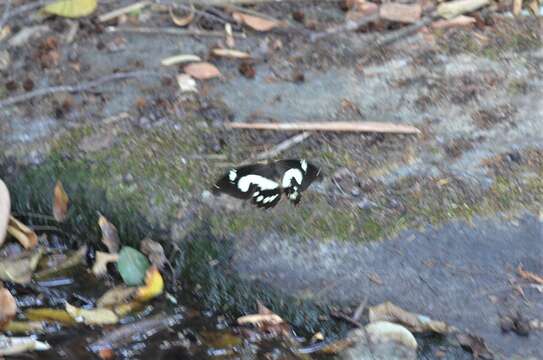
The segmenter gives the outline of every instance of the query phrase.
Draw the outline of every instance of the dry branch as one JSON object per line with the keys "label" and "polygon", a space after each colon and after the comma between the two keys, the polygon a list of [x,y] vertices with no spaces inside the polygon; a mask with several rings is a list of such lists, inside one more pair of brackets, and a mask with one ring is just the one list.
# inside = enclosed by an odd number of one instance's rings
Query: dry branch
{"label": "dry branch", "polygon": [[355,20],[348,21],[343,24],[339,26],[330,28],[322,32],[315,33],[310,36],[310,41],[314,42],[333,35],[344,32],[348,32],[355,31],[359,28],[363,26],[367,25],[372,22],[379,20],[380,16],[378,11],[374,13],[363,17],[359,19]]}
{"label": "dry branch", "polygon": [[103,14],[98,17],[98,21],[101,22],[105,22],[131,12],[140,10],[147,6],[151,4],[151,2],[146,0],[147,1],[142,1],[120,8],[116,9],[107,13]]}
{"label": "dry branch", "polygon": [[276,156],[285,151],[291,147],[302,142],[312,134],[309,132],[304,132],[294,136],[278,144],[271,149],[262,153],[258,154],[255,158],[258,160],[263,160],[275,157]]}
{"label": "dry branch", "polygon": [[227,123],[226,126],[230,128],[239,129],[271,130],[284,131],[324,131],[347,132],[367,132],[390,133],[413,134],[419,134],[422,132],[415,127],[408,125],[390,123],[372,122],[352,122],[340,121],[338,122],[305,122],[283,123]]}
{"label": "dry branch", "polygon": [[[106,28],[106,31],[111,33],[120,32],[136,33],[145,34],[160,34],[180,36],[196,36],[219,37],[225,37],[225,31],[207,31],[195,29],[183,29],[168,27],[155,28],[147,27],[115,27],[111,26]],[[233,32],[233,36],[238,37],[243,37],[243,35],[234,33]]]}
{"label": "dry branch", "polygon": [[146,71],[133,71],[135,72],[116,73],[99,78],[98,79],[76,85],[64,85],[49,87],[14,96],[0,101],[0,109],[5,107],[36,98],[62,92],[75,93],[86,91],[112,81],[121,80],[146,76],[159,76],[159,73]]}

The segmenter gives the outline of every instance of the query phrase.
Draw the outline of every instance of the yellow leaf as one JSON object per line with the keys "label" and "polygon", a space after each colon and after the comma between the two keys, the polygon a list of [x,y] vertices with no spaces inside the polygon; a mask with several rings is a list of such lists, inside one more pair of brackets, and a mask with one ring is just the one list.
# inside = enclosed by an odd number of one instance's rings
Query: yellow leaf
{"label": "yellow leaf", "polygon": [[92,13],[93,13],[97,6],[97,0],[59,0],[55,2],[44,7],[44,11],[50,14],[70,18],[78,18],[90,15]]}
{"label": "yellow leaf", "polygon": [[156,266],[151,266],[147,271],[145,281],[145,286],[139,288],[136,296],[136,300],[141,301],[147,301],[159,295],[163,292],[164,286],[164,281],[159,271]]}
{"label": "yellow leaf", "polygon": [[61,182],[57,180],[54,190],[54,194],[53,213],[54,217],[58,222],[62,222],[66,219],[68,208],[69,198],[65,191]]}
{"label": "yellow leaf", "polygon": [[31,321],[40,321],[57,322],[61,323],[65,325],[72,325],[76,324],[75,320],[64,310],[60,309],[44,308],[33,308],[25,310],[25,314],[26,318]]}
{"label": "yellow leaf", "polygon": [[66,302],[66,310],[70,315],[73,318],[78,322],[82,322],[89,325],[99,325],[114,324],[118,322],[119,320],[118,316],[112,310],[103,308],[88,310],[75,307]]}

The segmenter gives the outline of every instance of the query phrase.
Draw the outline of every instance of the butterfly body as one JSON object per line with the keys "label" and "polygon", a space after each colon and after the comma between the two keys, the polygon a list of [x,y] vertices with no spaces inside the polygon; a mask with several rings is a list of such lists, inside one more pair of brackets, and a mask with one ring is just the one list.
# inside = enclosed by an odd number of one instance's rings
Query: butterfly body
{"label": "butterfly body", "polygon": [[310,184],[320,176],[320,169],[304,160],[281,160],[266,164],[253,164],[231,169],[221,178],[217,182],[214,187],[216,191],[224,192],[229,195],[240,199],[249,200],[258,207],[266,208],[270,208],[276,205],[284,194],[293,204],[298,204],[301,198],[301,192],[305,190]]}

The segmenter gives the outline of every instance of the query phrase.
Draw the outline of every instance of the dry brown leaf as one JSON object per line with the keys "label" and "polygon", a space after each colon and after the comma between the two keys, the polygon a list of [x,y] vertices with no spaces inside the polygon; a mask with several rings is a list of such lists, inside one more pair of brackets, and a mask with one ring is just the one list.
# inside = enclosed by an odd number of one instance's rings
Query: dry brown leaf
{"label": "dry brown leaf", "polygon": [[35,232],[19,221],[12,216],[10,216],[8,226],[8,233],[17,239],[25,249],[29,249],[35,247],[38,242],[38,238]]}
{"label": "dry brown leaf", "polygon": [[250,54],[245,52],[233,49],[216,48],[211,50],[211,53],[216,56],[237,59],[247,59],[252,58]]}
{"label": "dry brown leaf", "polygon": [[433,332],[441,334],[445,334],[453,330],[447,324],[441,321],[435,321],[424,315],[409,312],[390,302],[386,302],[369,308],[369,317],[370,323],[378,321],[386,321],[399,323],[405,326],[410,330],[416,332]]}
{"label": "dry brown leaf", "polygon": [[532,272],[524,270],[520,264],[517,268],[517,272],[521,278],[538,284],[543,285],[543,276],[538,275]]}
{"label": "dry brown leaf", "polygon": [[53,214],[57,222],[62,222],[66,219],[68,211],[69,198],[65,191],[61,182],[57,180],[54,190]]}
{"label": "dry brown leaf", "polygon": [[183,16],[179,17],[173,13],[173,8],[171,5],[169,8],[169,14],[172,21],[178,26],[183,27],[188,25],[193,21],[195,12],[194,8],[191,4],[191,11],[188,16]]}
{"label": "dry brown leaf", "polygon": [[5,239],[7,232],[8,224],[10,216],[10,196],[9,191],[7,187],[4,182],[0,178],[0,246],[2,245]]}
{"label": "dry brown leaf", "polygon": [[114,254],[118,253],[119,249],[120,240],[118,234],[117,228],[111,223],[102,215],[100,215],[98,223],[102,233],[102,240],[101,238],[102,243],[106,245],[108,249],[109,253]]}
{"label": "dry brown leaf", "polygon": [[99,251],[96,251],[96,259],[92,269],[93,274],[98,277],[105,275],[107,272],[107,264],[111,262],[115,262],[118,261],[119,255],[117,254],[112,254]]}
{"label": "dry brown leaf", "polygon": [[188,65],[184,68],[185,73],[195,78],[200,80],[204,80],[213,78],[221,76],[220,71],[213,65],[209,63],[205,62],[201,62],[197,63],[193,63]]}
{"label": "dry brown leaf", "polygon": [[18,256],[0,259],[0,280],[4,280],[22,284],[30,282],[33,273],[43,253],[43,249],[37,248],[32,251],[23,253]]}
{"label": "dry brown leaf", "polygon": [[226,41],[226,45],[230,48],[233,48],[235,45],[235,41],[232,30],[232,27],[230,23],[226,23],[225,26]]}
{"label": "dry brown leaf", "polygon": [[242,325],[246,324],[250,324],[254,325],[258,327],[264,324],[270,324],[274,325],[278,324],[283,323],[283,319],[275,314],[251,314],[253,315],[248,315],[240,317],[237,320],[238,324]]}
{"label": "dry brown leaf", "polygon": [[11,294],[8,289],[0,288],[0,331],[2,331],[6,326],[16,315],[17,307],[15,300]]}
{"label": "dry brown leaf", "polygon": [[476,359],[480,358],[490,360],[494,359],[494,356],[485,343],[484,339],[480,337],[470,334],[460,333],[455,336],[460,345],[473,353],[473,357]]}
{"label": "dry brown leaf", "polygon": [[164,265],[168,262],[163,248],[161,244],[148,238],[145,239],[140,242],[140,251],[149,258],[150,262],[158,268],[163,270]]}
{"label": "dry brown leaf", "polygon": [[413,23],[421,19],[422,8],[420,4],[411,4],[389,3],[385,3],[381,5],[379,11],[379,15],[381,19],[397,22],[406,23]]}
{"label": "dry brown leaf", "polygon": [[259,17],[250,15],[240,12],[234,12],[232,15],[237,22],[242,23],[248,26],[254,30],[262,32],[269,31],[276,27],[280,26],[280,22],[276,20],[272,20],[266,19]]}
{"label": "dry brown leaf", "polygon": [[109,290],[105,293],[97,300],[96,305],[99,308],[111,308],[117,305],[127,303],[133,299],[136,292],[137,292],[137,288],[133,287],[126,287],[125,285],[121,285],[113,288]]}

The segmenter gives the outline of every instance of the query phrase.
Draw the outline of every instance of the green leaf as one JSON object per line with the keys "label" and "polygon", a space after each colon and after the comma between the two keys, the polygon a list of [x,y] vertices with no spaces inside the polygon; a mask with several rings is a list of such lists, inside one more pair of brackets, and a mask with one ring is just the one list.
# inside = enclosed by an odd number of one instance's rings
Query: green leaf
{"label": "green leaf", "polygon": [[147,258],[141,253],[132,247],[124,246],[119,253],[119,258],[117,262],[117,268],[126,285],[131,286],[137,286],[143,284],[144,282],[146,272],[150,264]]}
{"label": "green leaf", "polygon": [[64,17],[71,18],[76,18],[83,17],[89,15],[94,12],[97,6],[97,0],[59,0],[55,2],[44,7],[44,11],[51,14]]}

